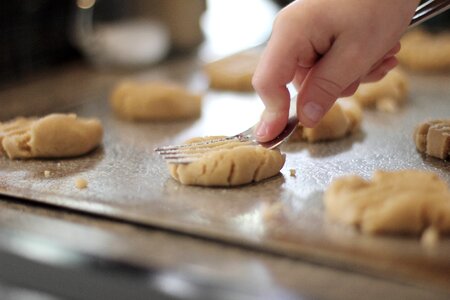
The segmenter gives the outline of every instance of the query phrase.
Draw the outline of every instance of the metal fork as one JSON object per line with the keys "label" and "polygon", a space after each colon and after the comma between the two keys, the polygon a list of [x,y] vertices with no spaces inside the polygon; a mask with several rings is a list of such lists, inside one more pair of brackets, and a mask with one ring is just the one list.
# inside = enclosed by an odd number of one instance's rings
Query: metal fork
{"label": "metal fork", "polygon": [[[242,132],[235,135],[201,142],[179,145],[158,147],[154,150],[158,153],[169,163],[185,164],[193,162],[204,153],[229,142],[238,142],[251,145],[260,145],[269,149],[273,149],[279,146],[290,137],[296,128],[299,122],[296,112],[296,94],[291,100],[289,116],[287,124],[283,131],[274,139],[268,142],[258,142],[253,134],[257,124]],[[450,8],[450,0],[430,0],[418,6],[409,26],[411,28],[441,13]]]}
{"label": "metal fork", "polygon": [[297,96],[291,97],[291,102],[288,120],[287,124],[283,131],[273,140],[266,142],[257,142],[254,132],[258,123],[244,131],[235,135],[196,143],[160,147],[155,149],[168,163],[186,164],[195,161],[201,154],[214,148],[219,147],[226,143],[238,142],[249,145],[260,145],[269,149],[274,149],[280,145],[293,133],[297,126],[299,121],[296,112],[296,105],[295,105]]}
{"label": "metal fork", "polygon": [[418,6],[412,19],[410,23],[409,28],[414,27],[447,10],[450,8],[450,0],[429,0]]}

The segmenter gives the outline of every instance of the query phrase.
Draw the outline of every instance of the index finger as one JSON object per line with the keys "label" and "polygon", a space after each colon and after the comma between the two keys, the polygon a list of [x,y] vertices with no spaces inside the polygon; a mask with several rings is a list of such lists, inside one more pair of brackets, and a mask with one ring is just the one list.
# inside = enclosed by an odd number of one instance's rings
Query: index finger
{"label": "index finger", "polygon": [[261,139],[263,141],[275,138],[284,128],[287,122],[290,100],[290,95],[286,85],[290,83],[294,78],[297,70],[300,66],[301,68],[312,66],[318,57],[311,43],[302,35],[298,31],[294,32],[293,28],[298,28],[298,26],[289,26],[289,22],[285,20],[281,20],[275,23],[272,35],[262,55],[259,63],[253,77],[253,86],[261,98],[266,108],[261,121],[266,123],[266,136]]}
{"label": "index finger", "polygon": [[297,68],[304,68],[311,67],[317,59],[317,55],[309,41],[298,37],[292,37],[291,28],[275,27],[272,35],[261,57],[253,78],[253,85],[268,110],[278,110],[284,108],[288,108],[290,96],[286,87],[294,78]]}

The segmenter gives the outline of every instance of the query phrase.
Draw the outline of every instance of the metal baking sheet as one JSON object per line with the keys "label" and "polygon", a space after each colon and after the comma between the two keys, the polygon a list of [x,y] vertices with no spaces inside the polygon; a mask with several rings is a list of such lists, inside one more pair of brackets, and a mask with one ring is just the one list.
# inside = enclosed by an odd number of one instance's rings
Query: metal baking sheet
{"label": "metal baking sheet", "polygon": [[[282,149],[288,156],[280,175],[260,183],[234,188],[208,188],[183,186],[170,178],[164,163],[153,151],[156,146],[177,143],[194,136],[236,133],[254,123],[263,109],[255,94],[209,91],[205,93],[202,117],[197,120],[169,123],[130,123],[116,119],[108,107],[108,91],[103,84],[96,94],[90,94],[79,104],[69,108],[66,100],[61,107],[57,97],[52,106],[47,103],[45,111],[73,111],[82,116],[97,116],[102,120],[105,130],[104,145],[89,155],[74,159],[13,161],[0,157],[0,193],[29,200],[158,227],[249,246],[274,253],[311,260],[316,262],[392,276],[405,276],[410,279],[426,279],[448,289],[450,278],[450,239],[444,239],[432,250],[423,248],[417,237],[392,237],[364,236],[351,228],[332,223],[325,218],[322,198],[324,190],[333,179],[346,174],[357,174],[369,178],[376,169],[396,170],[410,168],[434,171],[450,184],[450,163],[426,157],[416,152],[412,138],[413,127],[426,119],[450,117],[450,75],[411,76],[411,96],[406,106],[394,114],[365,111],[362,132],[339,141],[315,144],[299,143],[285,144]],[[198,63],[178,61],[135,76],[140,79],[159,78],[173,78],[194,89],[204,89],[207,83],[200,71]],[[17,113],[17,106],[22,108],[21,114],[29,115],[41,109],[16,103],[27,99],[3,99],[0,119],[5,120]],[[277,203],[283,203],[284,215],[270,222],[264,220],[265,211]],[[80,177],[88,179],[88,189],[78,190],[73,182]],[[289,169],[296,169],[297,175],[293,178],[289,174]],[[44,177],[45,169],[52,173],[49,178]],[[7,110],[15,100],[14,109]]]}

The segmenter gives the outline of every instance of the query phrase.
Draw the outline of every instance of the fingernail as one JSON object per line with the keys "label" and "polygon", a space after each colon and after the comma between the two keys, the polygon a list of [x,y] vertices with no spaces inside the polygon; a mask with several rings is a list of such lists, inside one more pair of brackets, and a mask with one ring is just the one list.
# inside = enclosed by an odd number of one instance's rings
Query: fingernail
{"label": "fingernail", "polygon": [[318,104],[316,102],[310,101],[305,104],[302,111],[304,116],[308,118],[310,121],[314,122],[318,122],[324,114],[324,109]]}
{"label": "fingernail", "polygon": [[262,115],[261,120],[255,132],[256,136],[260,138],[262,137],[266,137],[269,132],[270,124],[277,120],[278,116],[278,113],[273,111],[265,110]]}
{"label": "fingernail", "polygon": [[268,124],[263,120],[261,120],[257,128],[256,132],[256,136],[260,138],[263,137],[265,137],[268,133]]}

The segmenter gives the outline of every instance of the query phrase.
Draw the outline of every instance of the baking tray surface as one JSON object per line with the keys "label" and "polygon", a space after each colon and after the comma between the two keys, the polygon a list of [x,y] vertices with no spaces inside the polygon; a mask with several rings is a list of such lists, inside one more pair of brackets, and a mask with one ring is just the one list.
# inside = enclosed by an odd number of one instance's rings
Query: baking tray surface
{"label": "baking tray surface", "polygon": [[[300,143],[288,143],[281,149],[288,156],[280,175],[257,184],[233,188],[210,188],[183,186],[170,178],[165,163],[152,151],[157,146],[177,143],[194,136],[237,133],[256,122],[263,107],[255,95],[226,92],[210,91],[205,94],[202,117],[197,120],[168,123],[131,123],[117,119],[108,106],[107,91],[103,91],[70,108],[65,107],[63,111],[72,111],[82,116],[96,116],[102,120],[105,130],[103,145],[91,154],[74,159],[13,161],[0,157],[0,193],[29,200],[115,218],[136,223],[174,230],[249,246],[294,257],[300,257],[333,264],[343,264],[350,267],[395,272],[416,276],[422,275],[443,283],[450,279],[450,241],[446,238],[431,252],[423,250],[417,237],[379,237],[363,236],[353,229],[330,222],[325,218],[322,200],[323,192],[333,179],[343,175],[356,174],[369,178],[376,169],[397,170],[408,168],[421,169],[436,172],[450,185],[450,163],[423,156],[416,151],[412,138],[413,129],[418,123],[428,119],[448,118],[450,114],[450,75],[411,76],[412,95],[407,105],[397,113],[391,114],[365,110],[361,133],[338,141],[314,144]],[[185,81],[187,85],[197,87],[206,84],[201,74],[192,69],[183,76],[177,73],[178,79]],[[265,216],[268,210],[281,203],[283,213],[268,222]],[[75,187],[75,180],[80,177],[88,180],[89,188],[80,190]],[[11,117],[6,109],[0,113],[1,121]],[[157,78],[158,73],[153,72],[139,77]],[[289,169],[296,169],[296,177],[289,176]],[[28,107],[23,115],[31,115],[33,107]],[[43,174],[46,170],[52,173],[47,179]],[[57,102],[49,112],[58,110]],[[170,74],[171,67],[165,74]]]}

